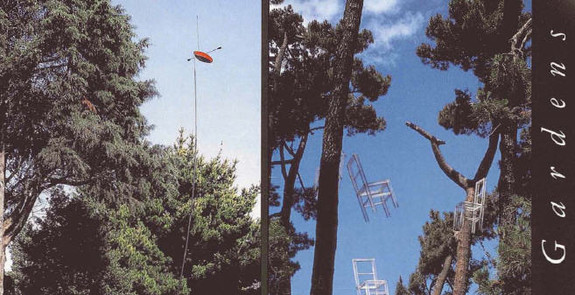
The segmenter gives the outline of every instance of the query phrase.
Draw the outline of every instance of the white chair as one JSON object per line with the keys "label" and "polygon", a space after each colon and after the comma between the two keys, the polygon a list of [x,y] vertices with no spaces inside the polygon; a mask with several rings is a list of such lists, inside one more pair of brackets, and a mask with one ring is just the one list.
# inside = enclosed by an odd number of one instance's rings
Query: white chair
{"label": "white chair", "polygon": [[356,295],[389,295],[388,286],[386,280],[381,280],[377,279],[377,275],[375,263],[375,258],[371,258],[367,259],[352,259],[354,274],[355,281],[356,285]]}
{"label": "white chair", "polygon": [[358,156],[357,154],[352,154],[352,156],[347,164],[347,168],[359,203],[362,211],[363,216],[366,222],[368,222],[369,218],[367,214],[366,208],[370,206],[375,213],[376,211],[376,206],[381,205],[383,208],[387,218],[390,216],[390,212],[386,202],[391,199],[394,207],[396,208],[399,206],[392,189],[391,184],[389,179],[372,182],[368,182]]}
{"label": "white chair", "polygon": [[471,222],[471,232],[475,234],[476,228],[476,224],[479,224],[479,230],[482,230],[485,206],[486,196],[486,182],[485,177],[475,183],[475,191],[473,201],[466,201],[458,203],[455,210],[454,219],[454,228],[456,231],[460,230],[463,225],[463,217]]}

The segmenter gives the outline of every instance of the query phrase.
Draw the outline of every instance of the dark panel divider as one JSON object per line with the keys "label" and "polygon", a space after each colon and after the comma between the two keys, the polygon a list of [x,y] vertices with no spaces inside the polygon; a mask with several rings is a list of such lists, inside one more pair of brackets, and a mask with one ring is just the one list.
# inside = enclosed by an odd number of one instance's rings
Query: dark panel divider
{"label": "dark panel divider", "polygon": [[533,173],[532,230],[532,267],[533,294],[575,294],[575,45],[575,1],[568,0],[556,1],[533,0],[534,21],[533,42],[533,83],[532,108],[533,122],[532,126],[533,156],[532,169]]}

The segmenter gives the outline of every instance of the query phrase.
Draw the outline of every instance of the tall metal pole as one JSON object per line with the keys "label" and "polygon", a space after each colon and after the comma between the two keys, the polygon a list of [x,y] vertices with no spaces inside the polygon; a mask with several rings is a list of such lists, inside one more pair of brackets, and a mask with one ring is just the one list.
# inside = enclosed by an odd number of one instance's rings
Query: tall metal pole
{"label": "tall metal pole", "polygon": [[[197,150],[198,143],[197,126],[197,93],[196,70],[196,61],[193,57],[193,66],[194,88],[194,133],[193,156],[193,174],[192,189],[190,209],[186,234],[186,238],[185,247],[182,259],[182,263],[181,267],[180,278],[182,278],[184,270],[186,259],[189,243],[189,239],[192,219],[193,207],[193,203],[196,185],[197,179],[197,159],[198,155]],[[198,47],[197,50],[199,50],[199,38],[198,19],[197,15],[197,43]]]}

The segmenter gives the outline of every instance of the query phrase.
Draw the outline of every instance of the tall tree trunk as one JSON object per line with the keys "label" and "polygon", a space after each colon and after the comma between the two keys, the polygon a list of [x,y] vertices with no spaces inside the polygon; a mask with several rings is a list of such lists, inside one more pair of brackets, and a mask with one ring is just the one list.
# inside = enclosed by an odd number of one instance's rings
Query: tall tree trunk
{"label": "tall tree trunk", "polygon": [[355,48],[353,46],[356,42],[359,30],[362,12],[363,0],[347,0],[343,18],[340,24],[343,30],[342,38],[336,50],[335,67],[334,71],[335,87],[332,97],[329,101],[323,138],[318,197],[318,211],[316,227],[316,245],[314,251],[314,259],[310,295],[332,295],[334,264],[337,241],[338,213],[338,195],[339,167],[341,155],[344,122],[346,102],[349,94],[349,85]]}
{"label": "tall tree trunk", "polygon": [[6,166],[5,149],[3,142],[2,145],[2,149],[0,152],[0,295],[4,294],[4,274],[5,256],[4,235],[5,233],[3,223],[4,225],[4,215],[5,193],[5,170]]}
{"label": "tall tree trunk", "polygon": [[448,255],[445,259],[442,270],[438,276],[438,277],[434,286],[432,295],[441,295],[445,281],[446,281],[449,271],[451,268],[451,264],[453,259],[453,255]]}
{"label": "tall tree trunk", "polygon": [[[456,262],[453,295],[462,295],[466,294],[468,283],[468,274],[469,262],[471,255],[471,224],[468,220],[464,218],[462,229],[457,233],[456,238],[458,243],[457,246],[456,256],[457,260]],[[475,187],[468,187],[466,190],[466,201],[473,202]]]}

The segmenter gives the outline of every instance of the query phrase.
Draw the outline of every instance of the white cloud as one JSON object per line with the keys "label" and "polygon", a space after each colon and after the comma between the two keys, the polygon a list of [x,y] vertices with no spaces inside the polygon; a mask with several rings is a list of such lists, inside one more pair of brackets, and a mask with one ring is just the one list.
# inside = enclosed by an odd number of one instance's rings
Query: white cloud
{"label": "white cloud", "polygon": [[414,13],[407,12],[401,19],[389,24],[380,24],[374,21],[368,28],[374,32],[374,47],[380,50],[389,51],[393,48],[392,42],[398,40],[406,39],[412,37],[415,33],[419,31],[424,23],[424,17],[420,12]]}
{"label": "white cloud", "polygon": [[333,23],[333,22],[338,21],[341,16],[343,12],[343,7],[339,1],[335,0],[288,0],[283,3],[282,6],[292,5],[294,11],[301,14],[304,19],[304,23],[308,23],[312,20],[316,20],[320,21],[327,20]]}
{"label": "white cloud", "polygon": [[378,14],[387,13],[395,13],[399,11],[400,1],[398,0],[365,0],[364,5],[364,11],[368,13]]}

